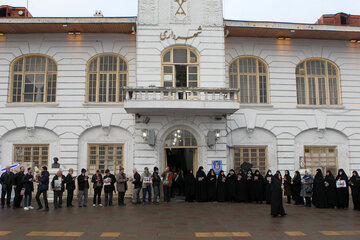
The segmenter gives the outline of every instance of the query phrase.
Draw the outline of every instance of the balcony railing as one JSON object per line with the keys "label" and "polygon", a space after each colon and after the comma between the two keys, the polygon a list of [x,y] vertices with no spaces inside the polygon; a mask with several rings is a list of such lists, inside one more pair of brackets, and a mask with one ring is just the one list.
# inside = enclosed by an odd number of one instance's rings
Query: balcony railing
{"label": "balcony railing", "polygon": [[204,101],[227,102],[238,102],[238,89],[227,89],[221,88],[217,89],[203,88],[148,88],[130,88],[125,88],[126,94],[126,100],[131,101],[135,100],[136,101]]}

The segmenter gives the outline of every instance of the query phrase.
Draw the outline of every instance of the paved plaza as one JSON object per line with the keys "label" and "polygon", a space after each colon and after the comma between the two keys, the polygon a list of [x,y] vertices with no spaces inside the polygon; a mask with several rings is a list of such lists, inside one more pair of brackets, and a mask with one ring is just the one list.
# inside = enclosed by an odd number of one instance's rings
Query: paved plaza
{"label": "paved plaza", "polygon": [[15,240],[22,239],[31,240],[52,239],[56,240],[63,239],[67,240],[78,239],[144,239],[148,240],[153,239],[175,240],[192,239],[239,239],[243,240],[254,239],[312,239],[316,240],[321,239],[360,239],[360,212],[351,210],[324,209],[308,208],[301,206],[285,206],[288,216],[275,218],[270,217],[270,205],[265,205],[234,203],[196,203],[174,202],[169,204],[153,205],[141,205],[135,206],[128,204],[124,207],[113,206],[109,207],[66,208],[44,212],[4,209],[0,211],[1,220],[0,235],[0,240]]}

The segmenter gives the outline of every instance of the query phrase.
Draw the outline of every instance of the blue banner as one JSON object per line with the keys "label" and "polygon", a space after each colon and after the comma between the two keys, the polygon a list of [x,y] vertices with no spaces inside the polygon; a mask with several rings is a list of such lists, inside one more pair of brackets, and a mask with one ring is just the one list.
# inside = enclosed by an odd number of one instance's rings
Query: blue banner
{"label": "blue banner", "polygon": [[217,161],[212,161],[212,168],[214,171],[216,175],[220,175],[219,174],[222,169],[222,160],[215,160]]}

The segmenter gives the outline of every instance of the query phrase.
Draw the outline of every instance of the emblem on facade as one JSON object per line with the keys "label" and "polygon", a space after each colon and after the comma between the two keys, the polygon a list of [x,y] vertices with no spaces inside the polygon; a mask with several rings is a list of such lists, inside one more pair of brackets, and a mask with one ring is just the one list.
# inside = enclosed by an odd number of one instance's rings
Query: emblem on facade
{"label": "emblem on facade", "polygon": [[186,15],[186,13],[183,7],[184,3],[188,1],[186,0],[175,0],[175,2],[177,2],[179,6],[175,14],[176,15]]}

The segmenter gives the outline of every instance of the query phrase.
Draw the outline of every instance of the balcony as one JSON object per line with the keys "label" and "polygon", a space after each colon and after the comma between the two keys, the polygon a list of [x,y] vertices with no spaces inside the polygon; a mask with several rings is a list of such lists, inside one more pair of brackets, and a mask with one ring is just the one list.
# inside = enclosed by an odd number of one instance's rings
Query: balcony
{"label": "balcony", "polygon": [[129,88],[131,87],[125,89],[126,93],[126,100],[124,104],[124,108],[128,113],[144,115],[160,115],[177,113],[178,114],[185,114],[187,113],[199,115],[216,115],[231,114],[237,111],[240,106],[238,99],[238,89],[224,89],[196,88]]}

